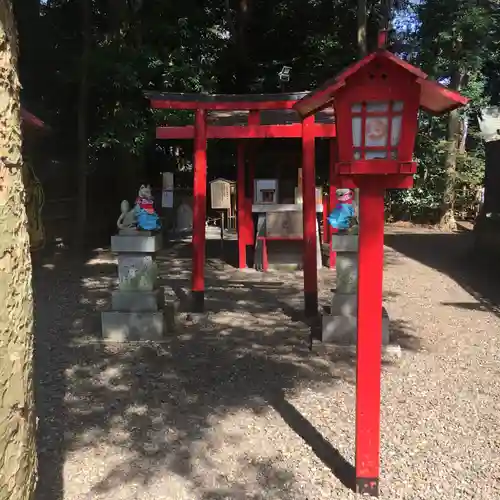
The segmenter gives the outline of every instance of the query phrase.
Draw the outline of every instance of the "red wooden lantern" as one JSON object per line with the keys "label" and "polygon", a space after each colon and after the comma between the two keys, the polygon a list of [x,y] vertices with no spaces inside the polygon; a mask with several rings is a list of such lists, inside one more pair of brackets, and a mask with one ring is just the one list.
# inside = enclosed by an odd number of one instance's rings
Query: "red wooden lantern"
{"label": "red wooden lantern", "polygon": [[412,157],[416,132],[420,92],[420,87],[416,82],[414,75],[385,57],[376,57],[348,77],[342,80],[343,84],[336,93],[334,105],[338,127],[339,159],[336,170],[338,175],[363,174],[414,174],[416,170],[416,163],[412,161]]}
{"label": "red wooden lantern", "polygon": [[385,50],[378,50],[351,66],[334,79],[327,82],[320,88],[296,103],[294,107],[303,118],[329,106],[334,106],[337,126],[338,146],[338,162],[336,166],[336,174],[345,180],[359,175],[396,176],[384,178],[385,188],[412,187],[412,177],[418,165],[412,160],[417,128],[418,109],[422,108],[434,114],[440,114],[467,103],[466,98],[427,78],[425,73]]}
{"label": "red wooden lantern", "polygon": [[381,372],[383,251],[384,233],[384,196],[386,188],[410,188],[417,165],[413,160],[414,143],[417,132],[418,109],[422,108],[434,114],[444,113],[467,103],[468,99],[435,82],[428,80],[426,74],[387,51],[380,49],[356,63],[338,76],[296,103],[293,107],[304,119],[329,106],[334,106],[338,141],[338,161],[335,166],[335,182],[338,187],[359,187],[359,218],[360,222],[358,260],[356,408],[356,488],[359,493],[374,496],[379,495],[380,429],[380,378]]}

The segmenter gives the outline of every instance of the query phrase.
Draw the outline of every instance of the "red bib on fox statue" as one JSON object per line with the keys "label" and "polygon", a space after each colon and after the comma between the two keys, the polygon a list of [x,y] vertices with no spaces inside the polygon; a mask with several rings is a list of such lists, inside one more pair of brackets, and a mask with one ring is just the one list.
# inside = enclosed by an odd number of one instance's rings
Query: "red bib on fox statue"
{"label": "red bib on fox statue", "polygon": [[142,197],[137,197],[135,203],[139,208],[144,210],[148,213],[150,214],[154,213],[154,204],[152,199],[150,199]]}
{"label": "red bib on fox statue", "polygon": [[150,185],[141,185],[138,195],[135,202],[134,212],[137,220],[137,229],[153,231],[161,229],[161,224],[159,218],[154,209],[154,199],[152,195]]}
{"label": "red bib on fox statue", "polygon": [[349,189],[337,189],[336,192],[337,201],[338,203],[347,204],[352,204],[353,200],[353,192]]}

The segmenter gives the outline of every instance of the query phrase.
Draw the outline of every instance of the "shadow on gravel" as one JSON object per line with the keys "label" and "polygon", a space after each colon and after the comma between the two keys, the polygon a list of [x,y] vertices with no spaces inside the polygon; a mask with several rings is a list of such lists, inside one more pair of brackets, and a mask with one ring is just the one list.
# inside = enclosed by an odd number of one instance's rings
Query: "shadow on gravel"
{"label": "shadow on gravel", "polygon": [[274,409],[278,412],[284,421],[312,450],[321,461],[326,465],[345,487],[355,492],[356,486],[355,467],[343,457],[343,455],[326,440],[314,427],[291,403],[287,401],[284,394],[277,394],[269,396],[269,402]]}
{"label": "shadow on gravel", "polygon": [[391,344],[398,344],[403,350],[414,351],[420,351],[423,347],[421,338],[417,335],[413,326],[409,321],[401,320],[391,320],[389,325],[390,331],[390,340]]}
{"label": "shadow on gravel", "polygon": [[[335,450],[283,397],[303,387],[330,385],[340,379],[352,380],[355,359],[352,353],[329,346],[318,346],[310,353],[307,341],[308,325],[302,321],[302,285],[240,277],[211,257],[206,267],[207,309],[213,312],[225,310],[226,315],[209,315],[200,323],[184,320],[162,344],[109,345],[101,343],[99,311],[106,308],[115,284],[116,268],[113,263],[92,255],[84,259],[41,257],[35,264],[34,276],[36,337],[35,356],[36,404],[40,421],[38,433],[39,477],[37,500],[64,500],[63,468],[68,452],[91,453],[94,448],[108,449],[121,462],[110,470],[102,471],[100,478],[89,491],[78,492],[86,499],[112,496],[115,489],[127,484],[148,484],[164,476],[180,477],[189,487],[193,497],[205,500],[226,498],[291,499],[302,495],[295,485],[293,470],[284,470],[279,463],[280,443],[266,443],[260,435],[247,435],[245,429],[236,429],[221,442],[215,431],[227,417],[243,411],[265,416],[270,409],[269,401],[291,428],[310,444],[316,454],[349,487],[350,467]],[[165,279],[182,297],[190,283],[190,256],[187,245],[165,251],[159,263]],[[400,340],[411,336],[406,325],[395,323],[393,333]],[[243,443],[246,456],[237,455]],[[250,312],[245,318],[237,313],[244,311]],[[248,447],[247,439],[258,440]],[[228,477],[243,478],[241,483]],[[416,348],[408,341],[408,349]]]}
{"label": "shadow on gravel", "polygon": [[495,314],[500,315],[500,311],[498,307],[493,305],[491,307],[484,304],[480,302],[441,302],[441,305],[451,307],[468,310],[473,311],[490,311],[494,308]]}
{"label": "shadow on gravel", "polygon": [[[386,234],[385,241],[386,245],[407,256],[450,277],[475,298],[483,307],[500,317],[500,269],[496,263],[473,251],[473,232],[467,231],[452,233],[437,232]],[[472,303],[468,306],[454,303],[449,306],[472,308],[479,305]]]}

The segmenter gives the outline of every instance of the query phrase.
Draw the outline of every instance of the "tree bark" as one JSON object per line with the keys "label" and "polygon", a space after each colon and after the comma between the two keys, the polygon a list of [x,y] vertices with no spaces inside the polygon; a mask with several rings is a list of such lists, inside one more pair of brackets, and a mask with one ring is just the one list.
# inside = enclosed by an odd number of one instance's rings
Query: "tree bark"
{"label": "tree bark", "polygon": [[250,14],[251,0],[239,0],[236,15],[236,55],[235,59],[236,67],[236,92],[243,93],[248,92],[250,72],[250,63],[248,49],[249,45],[248,40],[248,30],[251,13]]}
{"label": "tree bark", "polygon": [[88,165],[88,100],[89,86],[88,81],[89,63],[91,43],[91,4],[89,0],[80,0],[82,19],[82,48],[80,68],[80,81],[78,101],[77,136],[77,145],[78,150],[77,157],[77,223],[75,227],[75,245],[76,249],[81,249],[85,241],[87,221],[87,187]]}
{"label": "tree bark", "polygon": [[358,0],[357,7],[357,37],[358,55],[360,59],[361,59],[367,55],[367,7],[366,0]]}
{"label": "tree bark", "polygon": [[0,418],[0,498],[8,500],[29,500],[33,498],[36,483],[37,461],[35,440],[36,422],[33,383],[33,302],[31,282],[32,272],[22,178],[21,134],[20,123],[20,86],[17,71],[18,52],[16,32],[11,1],[0,0],[0,305]]}
{"label": "tree bark", "polygon": [[[447,138],[448,144],[445,162],[445,171],[443,197],[441,205],[440,225],[443,229],[452,231],[457,229],[454,211],[455,210],[456,192],[457,162],[458,151],[461,143],[460,138],[461,122],[458,110],[454,110],[449,113],[447,129]],[[460,92],[464,75],[460,70],[455,70],[452,75],[450,83],[450,88]]]}

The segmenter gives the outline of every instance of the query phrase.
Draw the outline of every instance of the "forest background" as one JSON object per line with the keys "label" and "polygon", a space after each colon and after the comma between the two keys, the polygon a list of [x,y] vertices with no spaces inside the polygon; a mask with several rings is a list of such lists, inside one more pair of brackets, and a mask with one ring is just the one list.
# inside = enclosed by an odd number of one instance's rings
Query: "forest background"
{"label": "forest background", "polygon": [[[375,47],[378,29],[387,24],[391,27],[389,49],[421,68],[432,77],[472,98],[468,108],[441,118],[420,115],[420,130],[415,154],[420,164],[414,190],[391,192],[387,198],[388,218],[438,223],[451,230],[459,219],[472,217],[484,176],[485,156],[484,143],[479,136],[477,115],[484,106],[498,104],[500,85],[500,10],[495,0],[184,0],[180,2],[157,0],[28,0],[14,3],[19,35],[22,105],[49,124],[51,132],[32,156],[48,198],[70,200],[53,208],[67,213],[79,241],[90,230],[105,199],[117,207],[120,199],[134,196],[138,181],[157,179],[160,171],[174,171],[179,188],[193,185],[190,144],[154,140],[156,124],[186,124],[193,119],[186,112],[151,111],[143,91],[238,93],[310,90]],[[209,178],[235,175],[235,148],[226,141],[217,141],[209,150]],[[290,82],[281,85],[277,74],[284,65],[292,67]],[[326,162],[317,162],[318,182],[327,182]]]}

